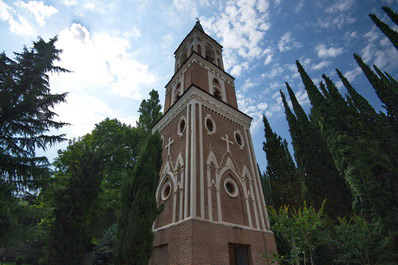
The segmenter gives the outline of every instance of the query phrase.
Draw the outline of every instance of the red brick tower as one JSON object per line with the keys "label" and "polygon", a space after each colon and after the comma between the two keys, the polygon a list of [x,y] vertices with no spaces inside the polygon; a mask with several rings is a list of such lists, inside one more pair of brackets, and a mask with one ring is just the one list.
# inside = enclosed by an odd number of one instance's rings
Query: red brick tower
{"label": "red brick tower", "polygon": [[222,53],[222,46],[206,34],[198,21],[192,30],[181,43],[175,53],[175,73],[166,86],[165,113],[153,130],[159,131],[163,139],[163,163],[160,174],[160,182],[157,193],[158,203],[166,206],[154,224],[155,238],[151,265],[168,264],[267,264],[267,259],[259,255],[276,249],[273,233],[269,229],[269,223],[250,133],[251,118],[238,110],[234,85],[234,78],[224,71]]}

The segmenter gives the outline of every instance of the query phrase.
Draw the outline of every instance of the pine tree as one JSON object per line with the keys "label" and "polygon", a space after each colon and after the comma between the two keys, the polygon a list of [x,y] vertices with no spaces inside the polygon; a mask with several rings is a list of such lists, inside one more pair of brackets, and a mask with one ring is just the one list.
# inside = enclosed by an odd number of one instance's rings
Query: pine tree
{"label": "pine tree", "polygon": [[58,73],[69,72],[65,69],[54,65],[58,61],[61,50],[55,48],[56,37],[47,42],[41,39],[33,43],[32,49],[24,48],[21,54],[17,52],[14,60],[8,58],[4,52],[0,54],[0,177],[6,182],[11,184],[16,188],[24,189],[28,188],[33,189],[40,187],[48,181],[49,173],[47,157],[36,157],[36,148],[45,149],[49,146],[65,140],[64,135],[47,135],[51,128],[58,129],[66,125],[66,123],[54,121],[55,114],[52,109],[55,105],[65,101],[66,93],[56,94],[51,93],[49,85],[49,73]]}
{"label": "pine tree", "polygon": [[[380,20],[377,16],[373,14],[369,14],[369,16],[376,25],[388,38],[392,43],[397,50],[398,48],[398,32],[397,32],[393,30],[386,24]],[[398,14],[393,12],[392,10],[387,7],[383,7],[383,9],[392,20],[398,25],[397,20]]]}
{"label": "pine tree", "polygon": [[[349,113],[342,114],[345,110],[341,110],[337,109],[328,102],[320,94],[317,88],[312,81],[299,62],[297,61],[297,66],[313,107],[312,111],[312,115],[321,130],[321,134],[326,141],[328,149],[332,155],[337,169],[343,175],[351,190],[354,201],[354,208],[356,212],[365,214],[370,218],[381,218],[386,226],[397,227],[397,202],[392,192],[390,187],[394,186],[394,175],[392,170],[393,166],[389,158],[380,147],[378,142],[367,138],[364,132],[367,128],[358,120],[356,115]],[[329,87],[329,91],[334,88]]]}
{"label": "pine tree", "polygon": [[302,176],[296,168],[289,151],[287,148],[287,143],[281,140],[283,139],[272,131],[268,121],[264,115],[263,119],[265,130],[265,134],[266,142],[263,143],[263,149],[266,153],[268,164],[267,162],[266,179],[269,180],[272,200],[274,208],[278,208],[284,205],[288,205],[297,207],[301,206],[303,202],[302,189]]}
{"label": "pine tree", "polygon": [[125,178],[122,187],[120,215],[118,221],[118,227],[115,245],[114,258],[115,265],[147,265],[151,256],[152,246],[154,236],[152,230],[152,225],[159,212],[156,201],[155,195],[158,184],[160,167],[162,163],[161,155],[162,149],[161,139],[159,133],[149,135],[142,149],[137,163],[131,174]]}
{"label": "pine tree", "polygon": [[[325,199],[328,206],[326,210],[329,216],[335,218],[339,216],[348,216],[351,212],[350,204],[351,200],[350,193],[343,179],[335,167],[334,162],[318,129],[311,123],[306,114],[300,105],[291,88],[287,82],[286,86],[291,100],[295,114],[292,113],[283,93],[281,92],[282,99],[285,110],[287,120],[289,124],[290,131],[295,152],[295,156],[299,170],[304,173],[304,181],[307,191],[306,199],[313,204],[316,208],[320,208]],[[329,92],[332,98],[333,93]]]}

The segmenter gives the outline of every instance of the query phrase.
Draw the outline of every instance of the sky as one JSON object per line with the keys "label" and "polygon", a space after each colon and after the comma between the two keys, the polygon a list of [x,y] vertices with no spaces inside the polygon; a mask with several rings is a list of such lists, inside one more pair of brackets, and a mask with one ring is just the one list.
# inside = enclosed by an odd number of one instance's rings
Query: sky
{"label": "sky", "polygon": [[[372,12],[394,29],[398,30],[380,8],[385,5],[397,12],[398,0],[240,0],[236,1],[198,0],[122,0],[58,0],[38,1],[20,0],[14,1],[0,0],[0,50],[13,58],[13,52],[20,52],[24,46],[30,47],[39,36],[46,40],[58,35],[57,47],[63,50],[59,64],[72,73],[51,76],[50,83],[52,93],[68,92],[67,103],[57,105],[54,110],[59,115],[58,119],[72,124],[54,133],[65,133],[70,140],[90,132],[95,125],[107,117],[114,118],[134,126],[139,116],[137,111],[142,100],[148,98],[149,91],[153,89],[158,91],[163,106],[166,85],[174,73],[174,51],[193,27],[198,17],[206,33],[222,44],[225,70],[234,77],[239,109],[253,118],[251,129],[257,160],[262,171],[266,168],[266,158],[262,149],[264,138],[262,115],[266,115],[273,129],[284,138],[290,139],[284,112],[278,90],[286,91],[285,82],[289,83],[303,107],[308,113],[310,104],[294,62],[298,59],[316,84],[320,82],[323,72],[335,81],[342,93],[346,93],[335,72],[336,67],[352,82],[353,86],[373,104],[377,110],[382,110],[380,102],[353,58],[353,53],[358,53],[367,64],[374,64],[398,78],[398,52],[367,16]],[[67,147],[66,142],[37,153],[47,155],[50,160],[56,158],[57,150]]]}

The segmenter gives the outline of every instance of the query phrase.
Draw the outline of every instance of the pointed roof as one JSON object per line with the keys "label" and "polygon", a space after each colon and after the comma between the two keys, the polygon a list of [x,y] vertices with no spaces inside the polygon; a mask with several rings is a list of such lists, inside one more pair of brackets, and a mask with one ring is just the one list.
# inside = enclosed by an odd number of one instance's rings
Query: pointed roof
{"label": "pointed roof", "polygon": [[187,35],[180,44],[177,48],[175,52],[173,53],[175,54],[184,42],[192,32],[196,29],[203,33],[210,39],[216,43],[222,50],[223,46],[220,44],[210,36],[208,34],[207,35],[203,29],[202,25],[201,25],[199,20],[197,18],[197,20],[194,27],[192,28],[191,32],[187,34]]}
{"label": "pointed roof", "polygon": [[205,33],[201,25],[199,20],[197,20],[195,25],[194,28],[195,30],[195,28],[203,32],[204,33]]}

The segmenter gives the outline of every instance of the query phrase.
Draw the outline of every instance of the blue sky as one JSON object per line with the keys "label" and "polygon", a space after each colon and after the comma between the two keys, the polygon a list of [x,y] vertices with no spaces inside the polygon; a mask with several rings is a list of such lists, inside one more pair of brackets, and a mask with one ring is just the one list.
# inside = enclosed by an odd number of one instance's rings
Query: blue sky
{"label": "blue sky", "polygon": [[[59,119],[73,124],[59,131],[71,138],[81,136],[93,129],[94,125],[107,117],[116,118],[126,123],[134,125],[138,117],[137,111],[141,100],[147,98],[151,89],[158,90],[163,104],[165,91],[164,87],[173,74],[174,60],[174,51],[194,25],[196,17],[200,18],[202,26],[206,32],[224,46],[223,54],[226,71],[235,77],[236,91],[240,110],[253,117],[252,132],[257,159],[261,169],[265,169],[266,161],[262,146],[264,139],[261,117],[266,114],[274,130],[284,138],[290,137],[278,91],[285,88],[284,82],[289,82],[306,111],[310,108],[309,101],[295,67],[295,60],[299,59],[315,82],[319,82],[323,72],[328,75],[341,87],[334,71],[335,67],[345,73],[356,89],[368,99],[379,110],[380,103],[351,55],[358,52],[368,64],[374,64],[398,78],[398,53],[392,45],[371,21],[367,14],[374,13],[390,25],[390,21],[381,9],[384,4],[397,11],[398,0],[322,0],[250,0],[228,1],[202,0],[116,1],[102,0],[12,1],[0,0],[0,48],[11,57],[13,51],[20,52],[24,44],[29,47],[38,35],[45,39],[58,35],[58,47],[64,50],[60,65],[74,72],[69,74],[55,75],[51,77],[51,88],[54,93],[69,92],[66,104],[58,105],[55,110],[59,115]],[[56,156],[56,150],[65,147],[66,143],[48,149],[45,153],[51,159]]]}

